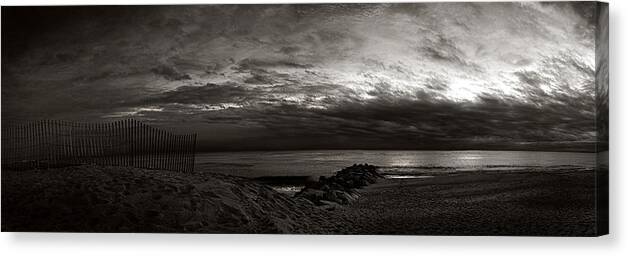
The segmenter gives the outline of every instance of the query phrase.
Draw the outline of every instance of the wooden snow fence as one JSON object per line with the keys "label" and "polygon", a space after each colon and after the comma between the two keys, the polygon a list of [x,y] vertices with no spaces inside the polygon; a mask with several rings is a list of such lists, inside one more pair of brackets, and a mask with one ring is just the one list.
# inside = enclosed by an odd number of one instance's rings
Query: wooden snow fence
{"label": "wooden snow fence", "polygon": [[72,165],[91,164],[115,166],[125,166],[152,169],[161,169],[189,173],[193,172],[194,168],[196,141],[196,134],[175,134],[165,130],[153,127],[132,119],[128,119],[107,123],[84,123],[53,120],[43,120],[8,126],[2,126],[2,168],[22,170],[26,169],[60,167]]}

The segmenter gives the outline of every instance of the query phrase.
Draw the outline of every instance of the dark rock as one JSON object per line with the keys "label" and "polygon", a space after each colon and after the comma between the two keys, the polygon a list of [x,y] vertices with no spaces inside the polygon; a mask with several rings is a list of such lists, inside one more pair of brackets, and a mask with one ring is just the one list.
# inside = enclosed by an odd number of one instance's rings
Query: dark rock
{"label": "dark rock", "polygon": [[355,188],[361,188],[370,184],[376,183],[378,178],[384,178],[377,171],[377,167],[366,164],[355,164],[339,171],[334,176],[328,177],[321,176],[316,182],[312,179],[308,179],[305,188],[294,196],[298,198],[303,198],[317,205],[328,204],[321,201],[331,202],[339,204],[348,204],[358,199],[358,194]]}
{"label": "dark rock", "polygon": [[325,192],[321,190],[310,188],[306,188],[299,192],[294,196],[297,196],[302,197],[316,203],[317,202],[324,198]]}
{"label": "dark rock", "polygon": [[335,202],[338,202],[338,197],[336,195],[336,190],[327,190],[324,197],[326,201],[327,200]]}
{"label": "dark rock", "polygon": [[310,177],[307,178],[305,182],[305,188],[313,188],[317,189],[320,188],[321,183],[316,180],[315,178],[310,176]]}

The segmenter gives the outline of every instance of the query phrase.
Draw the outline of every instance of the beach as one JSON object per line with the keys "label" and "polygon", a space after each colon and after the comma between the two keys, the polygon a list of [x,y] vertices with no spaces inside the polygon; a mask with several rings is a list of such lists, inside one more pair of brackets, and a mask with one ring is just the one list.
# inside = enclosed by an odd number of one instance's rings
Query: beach
{"label": "beach", "polygon": [[167,171],[120,167],[107,167],[89,165],[44,170],[2,171],[2,231],[113,232],[242,233],[325,234],[462,235],[500,235],[595,236],[594,178],[595,172],[591,169],[573,169],[569,167],[507,171],[464,172],[423,178],[396,179],[380,178],[374,183],[355,190],[356,199],[347,204],[321,206],[305,199],[281,193],[252,179],[221,174],[207,173],[185,174]]}
{"label": "beach", "polygon": [[535,236],[591,236],[595,235],[594,178],[594,171],[564,171],[555,171],[470,173],[455,175],[439,176],[427,179],[389,179],[383,180],[360,191],[361,197],[353,205],[341,209],[340,214],[353,221],[351,234],[447,235],[512,235]]}
{"label": "beach", "polygon": [[2,231],[33,232],[149,232],[192,233],[330,233],[338,227],[328,216],[327,212],[314,206],[306,200],[296,200],[245,178],[211,173],[186,174],[161,170],[149,170],[126,167],[114,167],[86,165],[51,169],[18,171],[2,170]]}

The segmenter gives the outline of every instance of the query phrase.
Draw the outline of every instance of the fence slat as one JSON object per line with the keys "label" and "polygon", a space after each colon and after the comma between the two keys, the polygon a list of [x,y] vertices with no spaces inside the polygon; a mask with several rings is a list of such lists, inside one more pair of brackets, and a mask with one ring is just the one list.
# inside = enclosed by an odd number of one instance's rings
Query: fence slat
{"label": "fence slat", "polygon": [[36,133],[35,137],[37,141],[37,152],[36,157],[32,160],[35,160],[37,164],[37,169],[41,168],[41,157],[42,151],[41,144],[42,146],[41,133],[41,121],[40,121],[36,123]]}
{"label": "fence slat", "polygon": [[179,170],[184,170],[184,146],[184,135],[178,135],[178,142],[177,144],[178,148],[177,153],[178,151],[178,164],[176,169]]}
{"label": "fence slat", "polygon": [[131,118],[130,123],[130,139],[131,159],[131,166],[137,166],[137,150],[136,135],[135,120]]}
{"label": "fence slat", "polygon": [[[114,135],[113,135],[115,139],[115,146],[119,151],[120,149],[121,144],[120,141],[120,124],[119,119],[118,121],[114,122]],[[115,165],[121,165],[121,156],[120,151],[117,152],[119,153],[115,155]]]}
{"label": "fence slat", "polygon": [[192,150],[192,135],[188,135],[187,150],[187,165],[188,165],[186,170],[188,171],[186,172],[191,172],[192,170],[193,165],[191,152]]}
{"label": "fence slat", "polygon": [[194,171],[195,163],[196,148],[196,144],[197,134],[194,134],[193,137],[192,155],[192,159],[191,172],[193,172]]}
{"label": "fence slat", "polygon": [[148,161],[149,161],[148,156],[149,156],[148,147],[148,129],[146,125],[142,123],[140,123],[141,127],[141,131],[142,137],[141,135],[142,141],[142,167],[145,168],[149,168]]}
{"label": "fence slat", "polygon": [[188,168],[188,172],[192,172],[194,168],[195,163],[194,160],[194,142],[195,138],[193,137],[196,135],[190,135],[190,139],[188,149],[188,162],[189,167]]}
{"label": "fence slat", "polygon": [[56,154],[57,148],[57,130],[56,132],[57,127],[56,122],[55,120],[51,120],[50,123],[51,145],[52,165],[53,167],[57,165],[57,152]]}
{"label": "fence slat", "polygon": [[151,168],[158,169],[158,146],[157,146],[159,142],[158,138],[158,134],[156,129],[151,127],[151,145],[152,151]]}
{"label": "fence slat", "polygon": [[172,152],[172,142],[173,138],[172,134],[168,133],[167,140],[166,148],[167,150],[167,164],[166,169],[170,170],[171,168],[172,170],[172,163],[173,159]]}
{"label": "fence slat", "polygon": [[161,165],[160,169],[166,169],[166,165],[168,158],[167,145],[168,141],[166,132],[165,131],[161,131],[161,143],[159,143],[159,146],[161,146],[161,155],[162,153],[161,160]]}
{"label": "fence slat", "polygon": [[174,164],[175,162],[174,167],[173,169],[178,170],[180,169],[180,137],[179,135],[175,135],[175,140],[174,144],[175,150],[174,155],[175,159]]}

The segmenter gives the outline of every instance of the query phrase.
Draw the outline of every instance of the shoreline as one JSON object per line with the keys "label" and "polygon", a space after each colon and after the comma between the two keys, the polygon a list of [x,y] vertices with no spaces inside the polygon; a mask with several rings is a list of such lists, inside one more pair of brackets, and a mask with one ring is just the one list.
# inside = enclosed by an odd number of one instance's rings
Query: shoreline
{"label": "shoreline", "polygon": [[[585,172],[594,171],[594,168],[574,165],[536,166],[498,165],[500,166],[464,167],[428,166],[413,166],[407,167],[383,166],[377,166],[377,172],[387,179],[427,179],[445,176],[484,174],[504,174],[527,173],[538,173],[549,172],[553,173],[570,172]],[[299,175],[279,175],[277,176],[268,176],[252,177],[251,179],[262,184],[267,185],[278,191],[282,192],[284,187],[291,187],[304,188],[308,182],[319,179],[319,177]],[[393,169],[411,169],[414,170],[410,172],[396,171],[389,171]]]}

